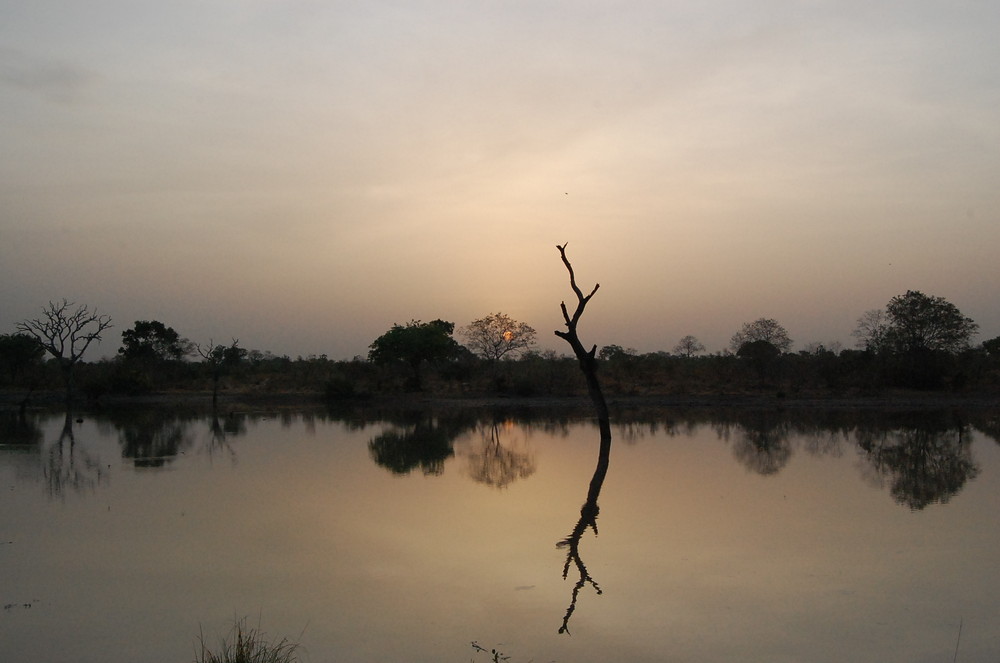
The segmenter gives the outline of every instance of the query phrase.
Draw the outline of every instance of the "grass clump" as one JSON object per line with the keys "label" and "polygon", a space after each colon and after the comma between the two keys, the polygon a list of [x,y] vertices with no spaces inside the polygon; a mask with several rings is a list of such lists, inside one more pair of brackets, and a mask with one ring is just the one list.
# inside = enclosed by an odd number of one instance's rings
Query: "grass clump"
{"label": "grass clump", "polygon": [[198,646],[200,653],[196,653],[195,663],[296,663],[300,660],[297,655],[300,645],[285,638],[271,639],[262,631],[259,624],[255,627],[248,627],[246,617],[236,620],[226,637],[221,640],[218,651],[214,652],[206,646],[204,635],[200,630]]}

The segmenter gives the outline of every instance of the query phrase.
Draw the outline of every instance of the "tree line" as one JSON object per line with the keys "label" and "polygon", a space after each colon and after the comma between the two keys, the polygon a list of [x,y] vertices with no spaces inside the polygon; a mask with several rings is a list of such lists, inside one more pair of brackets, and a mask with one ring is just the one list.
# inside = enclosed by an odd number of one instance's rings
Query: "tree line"
{"label": "tree line", "polygon": [[[84,353],[113,329],[110,315],[64,300],[47,304],[39,317],[16,323],[14,333],[0,334],[0,386],[9,393],[21,393],[23,406],[36,391],[63,390],[67,402],[81,396],[91,399],[117,395],[131,396],[174,391],[210,391],[214,402],[221,389],[249,393],[309,393],[339,399],[418,391],[455,395],[489,393],[529,396],[560,396],[587,393],[586,375],[580,375],[576,357],[536,349],[537,330],[503,313],[492,313],[456,329],[455,323],[443,320],[399,322],[371,342],[366,357],[334,361],[324,355],[293,358],[241,347],[237,337],[226,343],[194,343],[158,320],[139,320],[121,333],[121,344],[114,358],[86,363]],[[857,320],[853,350],[813,343],[795,353],[788,331],[775,319],[761,318],[744,324],[733,334],[728,349],[709,355],[697,337],[685,334],[669,351],[644,354],[611,343],[589,353],[609,393],[623,395],[697,395],[771,392],[788,395],[870,395],[894,388],[963,392],[996,390],[1000,383],[1000,337],[972,345],[979,326],[948,300],[912,290],[892,298],[884,308],[867,311]]]}

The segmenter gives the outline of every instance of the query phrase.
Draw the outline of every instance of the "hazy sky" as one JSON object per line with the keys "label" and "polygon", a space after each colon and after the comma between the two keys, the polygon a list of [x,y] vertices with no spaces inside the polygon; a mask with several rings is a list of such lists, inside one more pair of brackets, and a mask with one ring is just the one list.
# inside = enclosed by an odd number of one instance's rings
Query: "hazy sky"
{"label": "hazy sky", "polygon": [[682,335],[695,334],[712,352],[722,349],[742,323],[767,316],[785,325],[797,348],[837,339],[849,347],[856,318],[910,288],[945,297],[982,326],[978,341],[1000,335],[1000,2],[957,0],[646,2],[227,0],[0,0],[0,334],[64,296],[113,315],[116,325],[99,350],[109,356],[120,346],[120,333],[139,319],[158,319],[195,341],[240,339],[241,346],[291,355],[355,356],[395,322],[441,318],[462,324],[499,310],[536,327],[542,347],[570,351],[551,331],[562,328],[558,302],[573,297],[555,244],[565,242],[583,288],[602,283],[579,329],[585,343],[670,351]]}

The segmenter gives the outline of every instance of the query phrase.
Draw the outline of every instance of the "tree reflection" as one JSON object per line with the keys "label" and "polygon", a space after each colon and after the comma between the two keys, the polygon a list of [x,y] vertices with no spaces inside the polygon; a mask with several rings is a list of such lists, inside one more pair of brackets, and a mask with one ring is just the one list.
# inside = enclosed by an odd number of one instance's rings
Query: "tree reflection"
{"label": "tree reflection", "polygon": [[59,438],[48,450],[43,467],[43,473],[48,493],[54,497],[62,497],[68,488],[78,491],[98,486],[106,477],[98,460],[89,455],[76,441],[73,427],[74,419],[71,411],[67,411]]}
{"label": "tree reflection", "polygon": [[571,600],[563,618],[559,633],[569,633],[569,621],[576,607],[580,591],[589,583],[598,595],[602,594],[601,588],[591,575],[580,555],[580,540],[588,528],[593,530],[595,537],[598,535],[597,522],[599,511],[598,498],[609,467],[611,440],[610,432],[604,434],[603,430],[597,466],[590,482],[586,502],[582,505],[579,519],[568,536],[556,544],[558,548],[565,548],[567,552],[562,574],[564,581],[568,577],[571,566],[576,568],[579,578],[575,583],[571,593]]}
{"label": "tree reflection", "polygon": [[209,426],[209,439],[207,447],[210,458],[218,452],[222,452],[229,456],[231,462],[235,465],[237,460],[236,453],[230,443],[229,436],[240,436],[246,434],[246,417],[231,413],[223,419],[218,416],[217,412],[213,410],[212,416]]}
{"label": "tree reflection", "polygon": [[4,416],[0,417],[0,447],[15,448],[24,448],[35,447],[41,444],[43,437],[42,431],[33,418],[29,417],[22,413],[4,413]]}
{"label": "tree reflection", "polygon": [[774,475],[786,465],[792,454],[789,438],[789,428],[787,420],[777,418],[766,411],[751,413],[737,429],[737,434],[733,446],[733,453],[736,459],[748,469],[761,475]]}
{"label": "tree reflection", "polygon": [[483,425],[480,431],[480,446],[472,451],[468,456],[468,467],[471,478],[478,482],[501,489],[505,487],[517,479],[530,477],[536,470],[534,457],[523,448],[524,436],[505,445],[501,441],[501,429],[508,438],[516,427],[511,418],[499,423],[495,418],[489,425]]}
{"label": "tree reflection", "polygon": [[438,475],[442,473],[445,461],[454,455],[453,442],[457,435],[468,427],[467,420],[459,418],[437,418],[430,414],[420,412],[405,415],[405,422],[372,438],[369,443],[369,453],[376,463],[395,474],[405,475],[418,468],[426,475]]}
{"label": "tree reflection", "polygon": [[132,460],[135,467],[144,468],[161,468],[168,464],[184,450],[192,446],[192,439],[189,431],[190,421],[181,419],[178,415],[156,410],[137,412],[116,420],[123,458]]}
{"label": "tree reflection", "polygon": [[920,425],[900,426],[894,429],[879,431],[864,430],[858,432],[858,444],[874,472],[874,479],[881,485],[889,484],[890,492],[896,501],[914,510],[920,510],[933,503],[945,503],[960,492],[965,483],[978,475],[979,469],[971,456],[971,426],[956,421],[950,422],[939,416],[925,416]]}

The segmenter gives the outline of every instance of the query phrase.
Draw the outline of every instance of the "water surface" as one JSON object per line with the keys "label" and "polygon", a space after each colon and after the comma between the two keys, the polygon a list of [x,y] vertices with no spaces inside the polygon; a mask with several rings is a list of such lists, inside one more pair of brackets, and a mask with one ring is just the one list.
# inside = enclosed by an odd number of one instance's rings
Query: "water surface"
{"label": "water surface", "polygon": [[211,645],[239,616],[303,643],[306,661],[487,661],[471,642],[521,661],[953,661],[1000,660],[1000,532],[1000,455],[995,418],[950,413],[664,411],[617,420],[606,478],[594,503],[587,498],[598,460],[598,430],[592,421],[566,415],[504,412],[311,413],[204,415],[151,410],[96,415],[5,417],[0,440],[0,661],[123,662],[192,661],[199,629]]}

